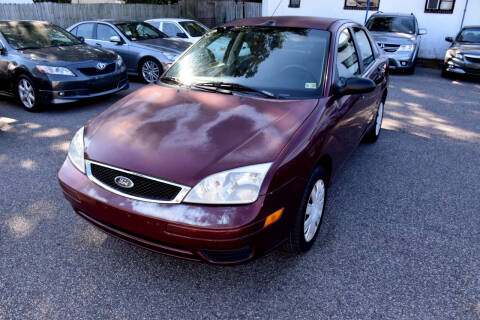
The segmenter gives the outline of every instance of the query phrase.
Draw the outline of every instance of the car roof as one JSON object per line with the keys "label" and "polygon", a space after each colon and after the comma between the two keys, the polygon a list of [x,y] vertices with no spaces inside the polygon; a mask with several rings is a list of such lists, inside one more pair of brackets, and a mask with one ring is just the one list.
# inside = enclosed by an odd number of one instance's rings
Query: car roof
{"label": "car roof", "polygon": [[476,29],[480,28],[480,25],[472,25],[468,26],[465,26],[461,29]]}
{"label": "car roof", "polygon": [[100,19],[96,20],[87,20],[78,22],[77,24],[84,23],[94,23],[101,22],[113,24],[128,23],[142,23],[145,21],[133,20],[129,20],[111,19]]}
{"label": "car roof", "polygon": [[149,19],[145,21],[158,21],[156,22],[163,21],[179,22],[188,21],[196,21],[191,19],[177,18],[155,18],[153,19]]}
{"label": "car roof", "polygon": [[258,26],[262,25],[280,27],[290,27],[307,28],[323,30],[329,30],[335,23],[342,22],[353,22],[353,21],[341,19],[320,17],[302,16],[276,16],[272,17],[256,17],[233,21],[223,25],[223,27],[234,26],[234,27],[245,26]]}

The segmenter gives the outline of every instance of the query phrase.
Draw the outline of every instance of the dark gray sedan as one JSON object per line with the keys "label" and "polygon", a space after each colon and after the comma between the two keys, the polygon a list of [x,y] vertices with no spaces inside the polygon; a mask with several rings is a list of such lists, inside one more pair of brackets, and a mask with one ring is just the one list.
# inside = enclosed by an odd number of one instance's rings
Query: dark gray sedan
{"label": "dark gray sedan", "polygon": [[469,27],[464,27],[455,38],[450,37],[446,37],[446,41],[451,42],[452,43],[445,56],[444,65],[442,75],[446,77],[454,74],[461,75],[466,75],[480,76],[480,26],[471,26]]}
{"label": "dark gray sedan", "polygon": [[127,67],[127,70],[130,75],[138,75],[144,82],[151,83],[156,82],[160,76],[176,59],[181,54],[191,45],[187,42],[168,38],[168,36],[157,29],[148,24],[143,22],[108,20],[101,20],[97,21],[85,21],[76,24],[66,29],[76,36],[84,39],[86,43],[114,51],[122,57]]}

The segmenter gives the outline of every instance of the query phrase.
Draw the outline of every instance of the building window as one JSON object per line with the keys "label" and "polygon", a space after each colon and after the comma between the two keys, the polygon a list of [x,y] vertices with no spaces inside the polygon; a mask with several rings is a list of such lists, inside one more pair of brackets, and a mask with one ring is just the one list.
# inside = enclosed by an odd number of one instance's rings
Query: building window
{"label": "building window", "polygon": [[380,0],[345,0],[345,2],[344,9],[355,10],[366,10],[368,5],[369,5],[369,10],[378,11],[379,9]]}
{"label": "building window", "polygon": [[289,3],[289,7],[292,8],[300,8],[300,0],[290,0]]}
{"label": "building window", "polygon": [[455,0],[426,0],[425,12],[428,13],[445,13],[449,14],[453,13],[455,2]]}

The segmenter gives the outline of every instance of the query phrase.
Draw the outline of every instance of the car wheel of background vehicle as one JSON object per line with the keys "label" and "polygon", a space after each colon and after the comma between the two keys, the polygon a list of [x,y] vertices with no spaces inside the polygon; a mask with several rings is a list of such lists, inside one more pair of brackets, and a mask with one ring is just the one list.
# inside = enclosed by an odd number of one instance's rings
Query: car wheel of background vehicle
{"label": "car wheel of background vehicle", "polygon": [[301,253],[309,250],[317,238],[323,219],[325,208],[328,179],[327,169],[326,171],[323,167],[317,167],[313,172],[308,182],[304,192],[299,210],[294,218],[293,226],[290,232],[289,240],[286,245],[287,250],[294,253]]}
{"label": "car wheel of background vehicle", "polygon": [[37,111],[39,108],[39,102],[38,102],[36,89],[34,83],[31,78],[25,75],[21,75],[17,81],[17,96],[20,102],[25,109],[29,111]]}
{"label": "car wheel of background vehicle", "polygon": [[364,137],[363,142],[370,143],[372,143],[376,142],[379,136],[381,131],[381,127],[383,119],[384,107],[384,103],[385,102],[381,101],[378,108],[376,117],[375,118],[375,122],[372,128],[368,131]]}
{"label": "car wheel of background vehicle", "polygon": [[139,75],[144,82],[147,83],[153,83],[157,82],[161,75],[163,73],[162,68],[159,62],[151,58],[147,58],[140,63],[139,71]]}

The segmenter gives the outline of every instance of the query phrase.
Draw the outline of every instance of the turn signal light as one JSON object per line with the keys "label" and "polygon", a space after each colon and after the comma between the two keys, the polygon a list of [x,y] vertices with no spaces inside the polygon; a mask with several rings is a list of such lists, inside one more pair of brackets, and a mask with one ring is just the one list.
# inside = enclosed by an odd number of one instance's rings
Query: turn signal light
{"label": "turn signal light", "polygon": [[272,224],[278,220],[281,216],[284,210],[284,208],[282,208],[269,215],[266,219],[264,224],[264,228]]}

